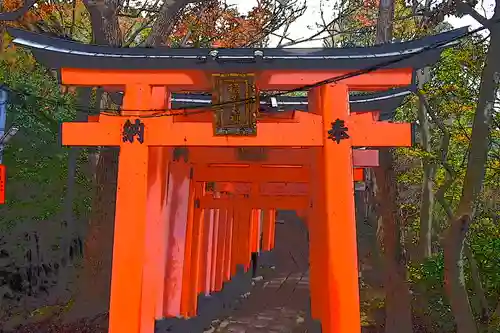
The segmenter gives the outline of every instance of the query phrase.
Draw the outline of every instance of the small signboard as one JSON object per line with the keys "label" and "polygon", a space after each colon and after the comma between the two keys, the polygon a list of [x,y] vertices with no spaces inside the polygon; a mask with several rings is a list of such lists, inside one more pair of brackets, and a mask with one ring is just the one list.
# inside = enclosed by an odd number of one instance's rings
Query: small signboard
{"label": "small signboard", "polygon": [[1,164],[0,165],[0,204],[4,204],[5,202],[6,175],[6,166]]}
{"label": "small signboard", "polygon": [[237,157],[236,155],[237,160],[242,161],[261,162],[267,160],[268,156],[268,152],[266,148],[260,147],[240,147],[236,149]]}
{"label": "small signboard", "polygon": [[366,186],[365,182],[356,182],[355,185],[355,191],[364,191],[366,190]]}
{"label": "small signboard", "polygon": [[256,135],[256,122],[258,115],[259,98],[255,84],[255,78],[253,74],[213,74],[214,92],[212,96],[212,102],[214,106],[214,129],[215,135]]}

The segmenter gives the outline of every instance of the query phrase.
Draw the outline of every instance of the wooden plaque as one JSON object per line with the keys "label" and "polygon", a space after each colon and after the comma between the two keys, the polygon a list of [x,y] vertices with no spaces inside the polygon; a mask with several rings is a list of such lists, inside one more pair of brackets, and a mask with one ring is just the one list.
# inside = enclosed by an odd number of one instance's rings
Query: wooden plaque
{"label": "wooden plaque", "polygon": [[[214,106],[214,131],[215,135],[256,135],[256,122],[258,115],[258,109],[259,103],[257,90],[255,86],[255,79],[253,74],[213,74],[214,92],[212,96],[212,102]],[[222,103],[223,105],[215,106]]]}

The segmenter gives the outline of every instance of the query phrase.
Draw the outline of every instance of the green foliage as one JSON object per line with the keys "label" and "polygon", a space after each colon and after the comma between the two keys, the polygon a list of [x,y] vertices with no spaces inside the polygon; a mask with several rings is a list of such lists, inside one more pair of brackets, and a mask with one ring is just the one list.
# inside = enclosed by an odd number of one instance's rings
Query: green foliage
{"label": "green foliage", "polygon": [[409,273],[409,281],[413,286],[415,298],[424,298],[426,307],[416,307],[417,313],[420,317],[429,318],[432,323],[433,332],[449,333],[453,332],[453,319],[449,304],[444,296],[444,258],[441,251],[420,264],[410,265],[408,269]]}
{"label": "green foliage", "polygon": [[498,260],[498,255],[500,252],[500,226],[496,224],[490,219],[483,219],[472,225],[469,234],[469,243],[480,272],[481,281],[485,290],[486,296],[489,300],[489,304],[495,305],[498,301],[498,296],[500,293],[500,278]]}
{"label": "green foliage", "polygon": [[[4,152],[4,163],[7,167],[6,205],[0,206],[0,228],[8,228],[18,223],[47,220],[61,213],[62,206],[67,179],[68,148],[61,147],[59,126],[60,122],[74,119],[75,111],[74,104],[75,96],[71,94],[62,94],[57,82],[50,72],[32,62],[28,54],[18,50],[16,63],[11,63],[4,61],[0,61],[0,81],[13,90],[9,95],[7,126],[15,126],[19,128],[19,132],[6,146]],[[82,198],[83,193],[79,193],[81,200],[75,209],[79,215],[88,203],[88,199]],[[78,186],[79,191],[84,191],[85,187]]]}
{"label": "green foliage", "polygon": [[[444,258],[442,252],[438,252],[433,256],[422,263],[410,265],[409,270],[409,280],[412,284],[415,291],[415,297],[425,297],[428,308],[422,309],[418,309],[423,312],[419,315],[431,317],[435,327],[436,332],[454,332],[453,321],[450,306],[445,296],[444,283]],[[481,220],[472,225],[468,235],[468,243],[477,263],[480,279],[489,304],[493,307],[496,306],[500,292],[500,278],[498,262],[498,253],[500,253],[500,226],[495,224],[490,220]],[[474,295],[475,292],[471,276],[470,263],[466,262],[465,276],[469,295],[471,295],[471,304],[473,309],[477,309],[478,301]],[[480,314],[477,310],[475,314],[479,321]],[[500,326],[495,328],[500,330]]]}
{"label": "green foliage", "polygon": [[[445,200],[453,212],[456,207],[461,195],[467,160],[472,123],[479,93],[481,73],[487,48],[486,44],[476,37],[472,37],[463,41],[461,45],[444,51],[439,62],[431,70],[431,80],[425,86],[423,90],[435,117],[444,124],[450,136],[446,165],[453,171],[453,183],[445,193]],[[492,308],[496,306],[500,292],[500,268],[498,264],[498,253],[500,253],[500,226],[494,222],[499,212],[499,190],[500,186],[499,161],[499,146],[494,144],[499,135],[498,130],[492,132],[492,142],[482,197],[478,201],[476,217],[468,233],[468,242],[476,260],[480,277],[488,302]],[[437,250],[433,256],[422,263],[414,261],[408,267],[410,279],[416,302],[416,311],[421,318],[426,318],[432,332],[454,332],[454,321],[444,288],[444,258],[440,239],[442,232],[449,224],[448,216],[437,201],[434,208],[435,241],[434,246]],[[430,155],[419,146],[397,150],[398,161],[410,166],[399,167],[398,180],[401,187],[420,189],[423,175],[419,162],[426,159],[436,163],[437,169],[434,185],[434,191],[438,190],[450,176],[441,161],[441,142],[444,134],[432,118],[431,123],[431,143],[434,150]],[[398,111],[396,119],[400,121],[416,121],[419,100],[412,96]],[[405,225],[410,238],[407,243],[416,243],[419,237],[418,233],[420,221],[417,207],[415,214],[405,214]],[[465,261],[465,274],[471,305],[479,322],[479,303],[471,276],[470,263]],[[420,193],[412,200],[401,200],[400,207],[401,212],[410,210],[411,205],[420,206]],[[499,126],[494,121],[493,126]]]}

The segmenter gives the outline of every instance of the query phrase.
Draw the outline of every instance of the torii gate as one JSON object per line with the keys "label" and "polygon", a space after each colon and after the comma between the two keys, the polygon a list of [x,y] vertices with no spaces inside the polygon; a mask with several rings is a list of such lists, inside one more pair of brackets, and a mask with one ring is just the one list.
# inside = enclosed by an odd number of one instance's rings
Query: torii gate
{"label": "torii gate", "polygon": [[[177,122],[165,111],[154,112],[154,87],[158,86],[180,91],[192,90],[207,91],[212,90],[213,76],[219,73],[243,73],[254,78],[252,85],[261,90],[284,90],[317,83],[332,77],[342,77],[358,68],[372,67],[381,62],[399,59],[401,53],[412,54],[437,41],[451,39],[463,33],[462,29],[415,41],[362,49],[295,49],[230,49],[214,50],[192,49],[120,49],[82,44],[9,28],[15,43],[31,48],[37,60],[52,68],[61,68],[61,83],[69,85],[96,86],[122,86],[125,93],[122,112],[119,116],[101,115],[98,122],[63,124],[62,141],[64,145],[91,146],[120,146],[113,255],[109,333],[150,333],[154,330],[155,294],[160,282],[155,281],[155,238],[146,240],[158,230],[158,217],[161,202],[150,192],[156,181],[153,177],[164,164],[164,147],[303,147],[313,150],[315,174],[310,239],[311,255],[310,262],[313,285],[319,287],[318,282],[323,282],[324,288],[321,299],[318,292],[312,292],[312,303],[318,310],[324,333],[360,332],[359,294],[354,213],[352,147],[410,146],[412,139],[410,124],[376,122],[370,114],[350,114],[349,109],[348,90],[369,91],[405,86],[411,84],[413,68],[420,68],[436,61],[441,51],[437,48],[394,63],[388,68],[346,78],[339,84],[326,84],[314,89],[315,96],[310,99],[309,113],[296,112],[292,119],[276,119],[260,121],[251,113],[246,114],[244,131],[235,136],[226,134],[225,120],[219,120],[216,125],[206,122]],[[342,248],[342,256],[335,253],[338,248]]]}
{"label": "torii gate", "polygon": [[[347,85],[328,85],[321,88],[323,95],[319,101],[319,110],[334,110],[329,114],[323,111],[323,116],[314,114],[298,114],[298,123],[277,123],[278,129],[271,124],[259,124],[259,134],[256,138],[242,137],[212,137],[212,123],[174,123],[170,117],[142,118],[145,130],[143,142],[122,142],[122,127],[125,121],[136,122],[138,112],[119,117],[101,115],[98,123],[63,123],[63,145],[107,145],[120,146],[120,152],[113,260],[113,271],[110,316],[110,332],[138,332],[131,329],[132,322],[124,324],[135,317],[138,326],[140,322],[141,307],[142,275],[144,260],[137,249],[145,248],[148,159],[148,146],[184,146],[186,141],[194,146],[227,144],[237,146],[251,145],[260,146],[302,146],[323,147],[317,154],[319,171],[317,175],[323,184],[335,183],[336,190],[322,185],[324,193],[315,193],[314,214],[318,216],[318,225],[311,228],[311,274],[321,268],[324,272],[328,296],[323,301],[322,323],[326,332],[354,332],[359,329],[359,310],[355,227],[351,224],[334,222],[354,220],[351,146],[411,146],[411,128],[409,124],[379,123],[373,121],[371,115],[348,115]],[[129,109],[148,109],[151,89],[145,84],[127,86],[124,105]],[[336,143],[328,139],[328,132],[336,119],[342,119],[349,130],[350,139]],[[343,249],[343,256],[335,256],[335,250],[338,246]],[[298,138],[297,133],[308,133],[307,137]],[[335,207],[325,202],[339,202]],[[85,137],[85,133],[93,133],[93,137]],[[84,72],[79,72],[78,77],[84,77]],[[390,131],[391,138],[383,137]],[[278,130],[283,136],[275,137]],[[323,241],[320,233],[327,237]],[[63,83],[65,78],[65,70],[63,70]],[[323,220],[326,225],[321,227]]]}

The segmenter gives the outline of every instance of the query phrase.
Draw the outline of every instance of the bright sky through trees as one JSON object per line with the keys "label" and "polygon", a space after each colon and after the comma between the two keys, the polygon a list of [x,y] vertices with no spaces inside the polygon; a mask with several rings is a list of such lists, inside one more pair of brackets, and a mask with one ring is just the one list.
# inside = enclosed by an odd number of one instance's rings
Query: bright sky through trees
{"label": "bright sky through trees", "polygon": [[[307,9],[304,15],[291,25],[289,32],[290,33],[289,38],[296,39],[305,38],[313,34],[317,29],[315,25],[316,22],[320,22],[320,4],[322,0],[307,0]],[[472,29],[478,28],[479,24],[469,16],[460,18],[450,17],[446,20],[455,27],[471,26]],[[482,15],[486,14],[487,19],[491,17],[494,9],[495,0],[483,0],[476,6],[476,10]],[[237,6],[241,13],[246,13],[258,2],[255,0],[225,0],[228,4]],[[315,40],[317,41],[305,42],[296,46],[298,47],[322,47],[323,44],[321,40]],[[323,9],[327,20],[328,18],[327,13],[332,10],[330,9],[335,0],[331,0],[327,1],[323,1],[324,5]],[[272,36],[270,46],[276,46],[278,38]]]}

